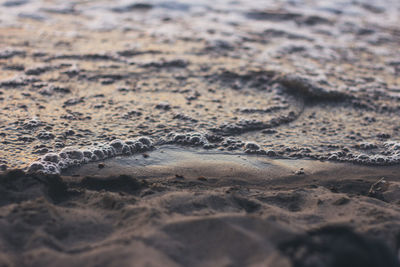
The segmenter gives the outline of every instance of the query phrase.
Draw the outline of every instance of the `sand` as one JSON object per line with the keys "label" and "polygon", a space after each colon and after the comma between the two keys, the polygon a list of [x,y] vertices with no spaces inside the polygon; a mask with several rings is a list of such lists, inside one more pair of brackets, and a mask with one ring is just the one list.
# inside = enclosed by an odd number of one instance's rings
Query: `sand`
{"label": "sand", "polygon": [[400,211],[398,195],[400,191],[398,176],[399,167],[366,167],[343,163],[318,162],[309,160],[273,160],[260,156],[235,155],[198,150],[183,150],[178,147],[168,146],[143,156],[119,157],[102,162],[100,169],[98,162],[71,169],[62,176],[26,175],[20,171],[13,171],[0,177],[1,203],[0,214],[2,259],[4,266],[145,266],[398,266],[397,258]]}
{"label": "sand", "polygon": [[400,4],[397,0],[371,1],[261,1],[229,0],[169,1],[101,0],[97,1],[33,0],[0,0],[0,266],[233,266],[312,267],[399,266],[400,230],[399,218],[400,192],[399,168],[400,160],[400,53]]}

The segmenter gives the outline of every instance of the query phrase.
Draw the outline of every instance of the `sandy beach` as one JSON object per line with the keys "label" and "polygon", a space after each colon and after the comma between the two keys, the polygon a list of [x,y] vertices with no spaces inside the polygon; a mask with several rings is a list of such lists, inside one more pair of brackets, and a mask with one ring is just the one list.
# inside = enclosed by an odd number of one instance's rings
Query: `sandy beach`
{"label": "sandy beach", "polygon": [[374,1],[288,1],[225,1],[100,0],[96,1],[26,0],[0,0],[0,266],[169,266],[382,267],[400,266],[400,104],[400,3],[394,0]]}

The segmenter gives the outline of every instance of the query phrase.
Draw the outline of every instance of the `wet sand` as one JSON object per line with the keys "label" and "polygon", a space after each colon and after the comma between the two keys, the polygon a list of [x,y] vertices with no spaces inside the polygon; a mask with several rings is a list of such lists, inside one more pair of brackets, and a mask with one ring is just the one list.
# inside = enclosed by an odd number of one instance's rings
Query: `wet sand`
{"label": "wet sand", "polygon": [[[0,100],[2,111],[0,115],[0,160],[3,168],[28,168],[30,163],[46,153],[58,153],[65,147],[89,149],[107,144],[114,139],[129,140],[144,136],[152,138],[155,143],[171,142],[189,145],[295,158],[307,158],[381,165],[399,163],[399,57],[399,6],[397,2],[387,0],[379,4],[320,1],[303,3],[241,2],[229,3],[225,1],[191,3],[154,1],[146,5],[121,1],[72,2],[58,1],[2,1],[0,28]],[[194,134],[202,136],[205,142],[183,141],[176,134],[182,134],[189,139]],[[245,145],[249,142],[258,144],[249,150]]]}
{"label": "wet sand", "polygon": [[126,1],[0,0],[0,266],[224,266],[342,266],[398,266],[400,232],[399,215],[400,193],[399,169],[400,157],[400,53],[400,5],[398,1],[227,1]]}

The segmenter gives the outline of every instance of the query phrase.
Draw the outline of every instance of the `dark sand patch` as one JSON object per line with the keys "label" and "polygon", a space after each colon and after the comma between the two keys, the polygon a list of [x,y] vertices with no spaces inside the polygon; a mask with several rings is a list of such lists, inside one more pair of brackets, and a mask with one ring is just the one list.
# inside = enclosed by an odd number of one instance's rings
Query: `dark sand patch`
{"label": "dark sand patch", "polygon": [[[0,177],[1,200],[0,217],[3,259],[17,266],[45,266],[56,263],[61,266],[79,265],[92,266],[225,266],[380,266],[398,266],[395,255],[398,250],[400,200],[389,193],[399,192],[398,166],[386,167],[372,167],[305,160],[273,160],[260,156],[221,153],[167,146],[161,149],[135,156],[112,158],[101,163],[105,166],[99,168],[99,163],[91,163],[78,168],[71,168],[61,176],[27,175],[22,172],[13,171]],[[384,175],[387,186],[380,189],[382,199],[371,195],[371,190]]]}

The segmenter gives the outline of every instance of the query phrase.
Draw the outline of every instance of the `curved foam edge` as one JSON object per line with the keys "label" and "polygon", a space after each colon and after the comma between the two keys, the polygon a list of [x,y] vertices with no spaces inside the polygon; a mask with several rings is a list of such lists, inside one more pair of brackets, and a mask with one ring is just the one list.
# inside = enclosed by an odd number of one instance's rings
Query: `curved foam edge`
{"label": "curved foam edge", "polygon": [[[157,146],[172,144],[194,147],[201,147],[204,149],[212,149],[222,145],[228,150],[241,150],[247,154],[254,154],[275,157],[288,158],[278,154],[272,150],[264,150],[257,143],[251,142],[245,142],[227,137],[217,136],[207,133],[192,132],[188,133],[171,133],[167,135],[166,139],[161,139],[155,142],[148,137],[140,137],[136,139],[124,141],[116,139],[107,144],[100,145],[93,147],[79,148],[67,147],[57,153],[47,153],[38,160],[30,164],[27,171],[28,173],[61,174],[63,170],[92,162],[104,160],[118,156],[129,156],[137,153],[149,151]],[[391,141],[384,144],[386,150],[385,154],[377,154],[373,155],[361,154],[346,154],[341,151],[330,153],[330,157],[308,157],[317,160],[326,160],[334,162],[345,162],[365,165],[378,166],[386,166],[400,163],[400,143]]]}
{"label": "curved foam edge", "polygon": [[66,147],[58,153],[47,153],[37,161],[31,163],[28,169],[28,173],[59,174],[64,170],[70,167],[77,166],[88,163],[106,159],[121,155],[126,155],[128,156],[136,153],[148,151],[154,147],[151,139],[147,137],[140,137],[140,138],[132,140],[123,141],[119,139],[116,139],[107,144],[101,145],[94,147],[82,148],[80,149],[72,147]]}
{"label": "curved foam edge", "polygon": [[212,149],[217,147],[216,143],[220,143],[224,140],[228,145],[233,146],[231,150],[243,148],[245,153],[258,154],[267,154],[260,146],[252,142],[245,143],[239,140],[221,137],[218,139],[213,135],[195,132],[189,133],[171,133],[164,139],[159,140],[155,142],[151,139],[147,137],[140,137],[136,139],[124,141],[119,139],[116,139],[107,144],[84,148],[67,147],[57,153],[47,153],[38,160],[31,163],[28,168],[27,172],[30,173],[57,174],[61,174],[62,171],[72,167],[80,166],[87,163],[99,161],[123,155],[128,156],[138,153],[148,151],[155,148],[156,145],[173,144],[195,147],[201,147],[205,149]]}

